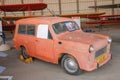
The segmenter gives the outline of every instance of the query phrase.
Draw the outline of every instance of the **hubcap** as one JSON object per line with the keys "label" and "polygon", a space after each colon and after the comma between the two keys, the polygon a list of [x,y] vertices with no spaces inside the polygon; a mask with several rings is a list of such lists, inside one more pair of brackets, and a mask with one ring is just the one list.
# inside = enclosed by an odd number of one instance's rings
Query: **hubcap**
{"label": "hubcap", "polygon": [[78,67],[77,63],[72,59],[71,58],[67,58],[65,61],[64,65],[66,70],[70,72],[74,72],[77,71]]}

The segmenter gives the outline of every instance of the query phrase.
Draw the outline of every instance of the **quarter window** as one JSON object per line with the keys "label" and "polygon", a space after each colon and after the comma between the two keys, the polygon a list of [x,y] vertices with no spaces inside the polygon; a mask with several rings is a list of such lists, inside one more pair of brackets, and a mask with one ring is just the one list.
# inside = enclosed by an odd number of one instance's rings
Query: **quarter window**
{"label": "quarter window", "polygon": [[26,34],[26,25],[22,25],[20,24],[19,26],[18,33],[22,34]]}
{"label": "quarter window", "polygon": [[18,30],[18,32],[19,34],[32,35],[34,36],[35,34],[35,25],[33,24],[20,24]]}
{"label": "quarter window", "polygon": [[35,25],[27,25],[27,35],[35,35]]}

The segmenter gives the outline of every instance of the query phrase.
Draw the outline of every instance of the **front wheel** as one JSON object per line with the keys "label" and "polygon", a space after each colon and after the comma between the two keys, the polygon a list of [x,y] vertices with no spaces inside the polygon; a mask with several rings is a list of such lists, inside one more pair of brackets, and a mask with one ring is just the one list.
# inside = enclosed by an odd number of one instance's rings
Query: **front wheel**
{"label": "front wheel", "polygon": [[77,75],[83,72],[82,71],[81,69],[80,69],[78,64],[75,58],[69,55],[64,55],[62,59],[61,64],[62,68],[69,74],[73,75]]}

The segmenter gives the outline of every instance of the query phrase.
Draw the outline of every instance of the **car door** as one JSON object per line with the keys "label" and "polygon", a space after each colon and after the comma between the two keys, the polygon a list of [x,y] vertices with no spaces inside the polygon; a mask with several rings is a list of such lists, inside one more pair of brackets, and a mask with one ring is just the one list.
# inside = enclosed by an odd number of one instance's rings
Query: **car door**
{"label": "car door", "polygon": [[54,51],[53,47],[54,45],[52,37],[47,24],[42,24],[38,25],[37,35],[36,42],[36,56],[41,59],[43,59],[43,60],[51,62],[53,60],[54,56],[54,52],[53,49]]}

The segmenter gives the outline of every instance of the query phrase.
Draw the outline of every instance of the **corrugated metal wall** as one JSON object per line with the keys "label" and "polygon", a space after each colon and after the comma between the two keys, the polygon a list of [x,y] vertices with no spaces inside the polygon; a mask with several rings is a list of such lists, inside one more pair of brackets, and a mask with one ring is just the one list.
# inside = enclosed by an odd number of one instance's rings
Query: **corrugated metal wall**
{"label": "corrugated metal wall", "polygon": [[[52,14],[48,11],[50,10],[56,14],[56,15],[59,14],[67,14],[82,13],[92,13],[96,11],[94,8],[87,8],[90,6],[95,6],[95,1],[96,1],[96,5],[102,5],[113,4],[113,2],[111,1],[114,1],[114,4],[116,4],[120,3],[120,0],[5,0],[0,0],[1,2],[1,4],[14,4],[29,3],[34,3],[43,2],[47,4],[48,4],[48,9],[46,9],[42,11],[33,11],[33,15],[42,15],[40,14],[45,15],[47,15]],[[100,8],[96,10],[99,12],[106,12],[108,14],[112,14],[113,12],[111,8],[107,9],[100,9]],[[114,14],[120,14],[120,8],[115,8],[114,10]],[[15,13],[16,16],[20,15],[21,17],[23,14],[23,12],[19,12]],[[14,13],[5,13],[8,15],[14,15]],[[25,12],[25,15],[27,15],[27,12]]]}
{"label": "corrugated metal wall", "polygon": [[61,0],[61,10],[63,14],[72,13],[77,13],[76,10],[77,12],[76,4],[75,0]]}
{"label": "corrugated metal wall", "polygon": [[94,6],[94,0],[79,0],[79,12],[82,13],[88,13],[95,12],[94,9],[88,8],[90,6]]}

